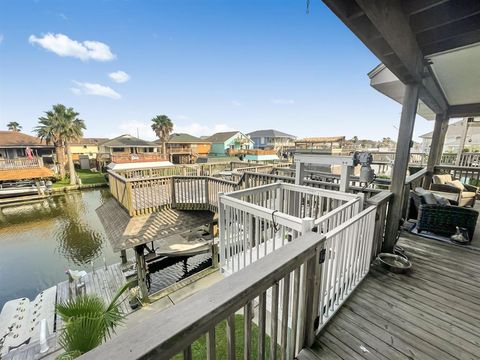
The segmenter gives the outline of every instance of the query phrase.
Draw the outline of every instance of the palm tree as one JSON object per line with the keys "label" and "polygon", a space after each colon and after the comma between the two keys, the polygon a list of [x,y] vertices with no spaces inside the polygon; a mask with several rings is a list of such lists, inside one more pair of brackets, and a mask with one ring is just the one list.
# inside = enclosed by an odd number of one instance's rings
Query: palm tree
{"label": "palm tree", "polygon": [[75,171],[69,143],[83,136],[83,131],[86,127],[84,121],[78,118],[79,113],[75,112],[72,108],[67,108],[61,104],[53,105],[53,110],[45,112],[46,116],[39,118],[39,125],[35,129],[39,137],[48,143],[52,143],[55,147],[56,154],[60,169],[59,170],[63,180],[65,177],[65,149],[67,149],[67,156],[69,168],[70,180],[70,184],[74,185],[76,181]]}
{"label": "palm tree", "polygon": [[7,127],[9,131],[20,132],[22,130],[22,126],[17,122],[13,121],[14,122],[9,122],[7,125]]}
{"label": "palm tree", "polygon": [[168,140],[173,129],[173,124],[171,120],[168,116],[164,115],[158,115],[152,119],[153,124],[151,126],[157,137],[161,140],[162,144],[162,148],[163,154],[166,154],[166,143]]}
{"label": "palm tree", "polygon": [[59,343],[66,352],[59,357],[61,359],[73,359],[95,348],[108,338],[115,332],[115,328],[122,323],[124,316],[120,308],[120,296],[130,287],[131,283],[126,283],[123,287],[119,289],[109,305],[107,307],[102,299],[94,295],[84,295],[61,303],[56,306],[57,314],[62,318],[64,325],[60,332],[59,339]]}

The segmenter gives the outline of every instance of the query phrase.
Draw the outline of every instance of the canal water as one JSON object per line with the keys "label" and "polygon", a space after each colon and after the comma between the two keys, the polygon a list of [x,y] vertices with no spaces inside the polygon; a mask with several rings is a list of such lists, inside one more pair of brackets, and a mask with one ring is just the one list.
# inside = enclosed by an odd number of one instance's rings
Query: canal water
{"label": "canal water", "polygon": [[[91,271],[93,267],[98,268],[106,264],[112,264],[120,261],[119,254],[114,254],[95,210],[112,196],[107,189],[96,189],[79,192],[72,192],[31,204],[0,208],[0,310],[6,301],[24,296],[32,299],[41,291],[66,279],[65,270],[70,269]],[[207,255],[199,255],[188,260],[170,263],[167,268],[159,269],[152,277],[153,287],[156,291],[177,281],[197,270],[205,267],[209,260]],[[133,257],[133,252],[129,256]]]}

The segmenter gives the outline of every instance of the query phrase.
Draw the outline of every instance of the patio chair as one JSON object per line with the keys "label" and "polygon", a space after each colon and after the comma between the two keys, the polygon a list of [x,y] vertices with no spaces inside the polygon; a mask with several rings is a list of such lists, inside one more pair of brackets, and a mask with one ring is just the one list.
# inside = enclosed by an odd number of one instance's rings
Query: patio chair
{"label": "patio chair", "polygon": [[458,180],[453,179],[450,174],[438,174],[433,176],[433,182],[431,185],[430,190],[438,194],[439,195],[454,201],[458,206],[463,207],[469,206],[472,207],[474,206],[478,189],[478,187],[467,184],[462,183]]}
{"label": "patio chair", "polygon": [[432,233],[449,237],[456,233],[456,227],[466,228],[471,242],[473,237],[479,212],[473,209],[452,205],[448,205],[446,201],[432,192],[417,188],[416,190],[410,192],[412,202],[417,212],[417,224],[416,228],[418,232],[427,231]]}

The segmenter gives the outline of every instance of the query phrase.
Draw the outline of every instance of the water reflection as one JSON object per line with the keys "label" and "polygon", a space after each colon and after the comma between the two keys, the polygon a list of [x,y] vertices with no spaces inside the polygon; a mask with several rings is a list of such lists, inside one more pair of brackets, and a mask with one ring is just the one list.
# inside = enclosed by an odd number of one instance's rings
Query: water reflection
{"label": "water reflection", "polygon": [[[80,192],[66,194],[61,200],[63,209],[61,225],[55,235],[55,239],[58,244],[58,251],[67,259],[78,265],[87,265],[101,254],[103,245],[105,238],[103,233],[91,228],[89,224],[96,215],[95,213],[90,214],[86,204],[83,200]],[[101,204],[108,199],[107,192],[101,190],[99,199]]]}
{"label": "water reflection", "polygon": [[104,203],[110,196],[108,189],[95,190],[69,193],[31,204],[4,208],[0,210],[0,309],[8,299],[26,296],[32,298],[40,291],[66,279],[65,270],[69,268],[90,271],[92,262],[95,267],[103,266],[104,262],[111,264],[119,261],[118,255],[114,254],[107,240],[102,226],[94,210]]}

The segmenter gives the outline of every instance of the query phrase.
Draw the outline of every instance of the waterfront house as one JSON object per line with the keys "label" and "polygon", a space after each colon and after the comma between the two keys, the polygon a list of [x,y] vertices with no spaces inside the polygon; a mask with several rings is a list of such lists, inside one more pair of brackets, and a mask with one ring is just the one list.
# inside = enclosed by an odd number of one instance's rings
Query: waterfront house
{"label": "waterfront house", "polygon": [[272,149],[278,151],[282,151],[286,148],[290,148],[294,147],[295,143],[296,136],[292,135],[277,130],[271,129],[266,130],[259,130],[251,132],[247,134],[254,143],[254,147],[257,149]]}
{"label": "waterfront house", "polygon": [[216,133],[206,139],[206,140],[212,144],[211,147],[210,156],[224,156],[228,155],[228,151],[242,150],[251,149],[254,147],[254,142],[246,135],[239,131],[232,131],[230,132],[222,132]]}
{"label": "waterfront house", "polygon": [[[207,157],[211,149],[211,143],[203,139],[184,133],[172,133],[166,146],[170,161],[175,164],[186,164],[195,163],[199,157]],[[161,144],[159,139],[154,142],[160,146]]]}
{"label": "waterfront house", "polygon": [[107,164],[110,169],[131,168],[137,168],[172,166],[168,160],[167,156],[159,152],[160,146],[153,142],[137,138],[128,134],[125,134],[99,144],[99,152],[97,155],[97,161],[98,165],[102,170]]}
{"label": "waterfront house", "polygon": [[78,161],[80,155],[87,155],[89,159],[96,159],[97,154],[100,152],[100,145],[108,141],[108,138],[81,138],[69,144],[74,161]]}
{"label": "waterfront house", "polygon": [[11,131],[0,131],[0,159],[10,159],[23,158],[27,157],[27,148],[31,149],[33,156],[40,156],[38,157],[46,156],[50,157],[55,153],[54,146],[46,143],[37,137],[28,135],[21,132]]}

